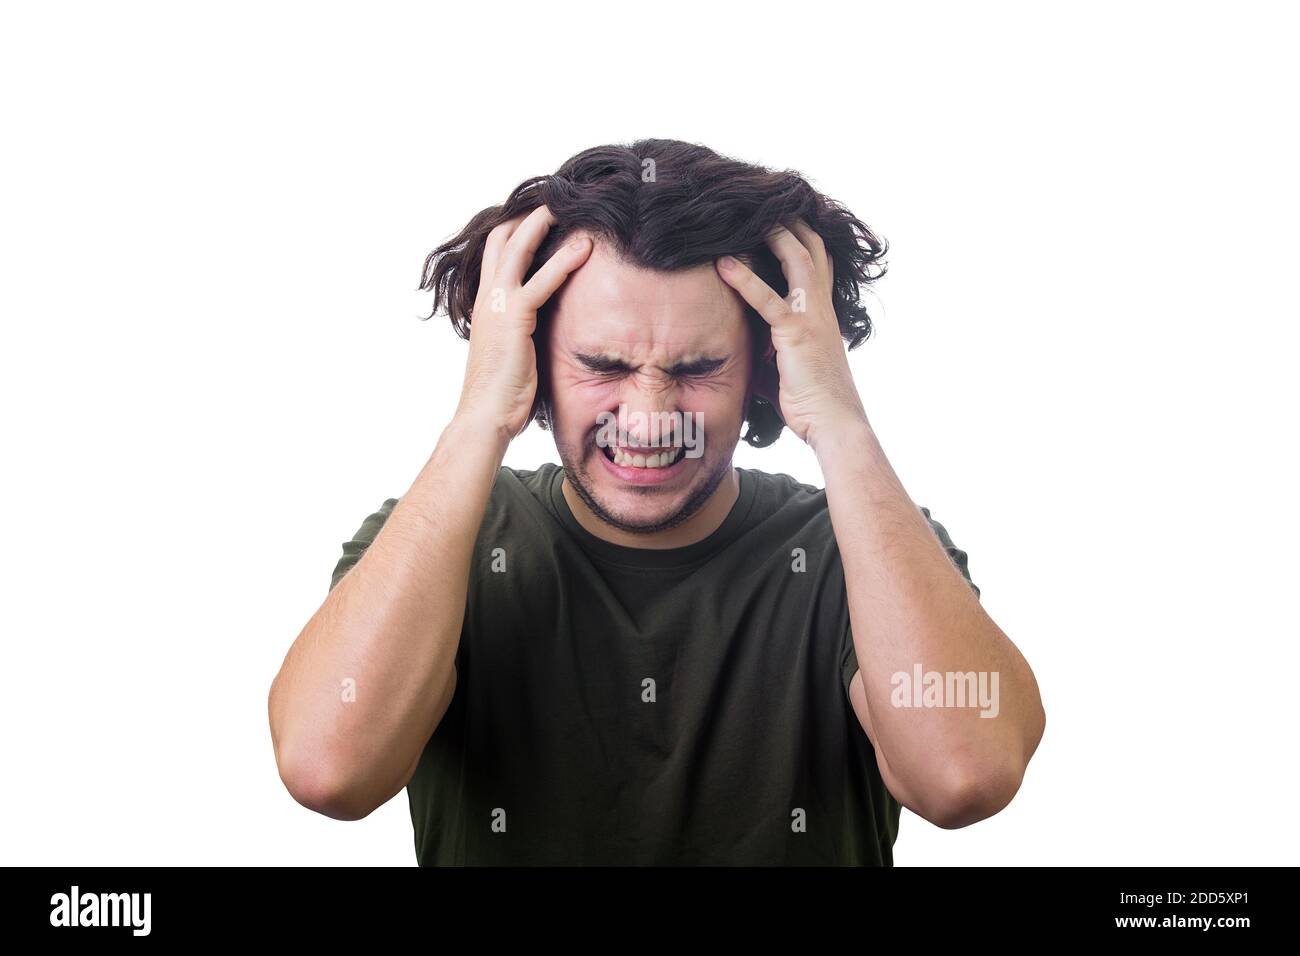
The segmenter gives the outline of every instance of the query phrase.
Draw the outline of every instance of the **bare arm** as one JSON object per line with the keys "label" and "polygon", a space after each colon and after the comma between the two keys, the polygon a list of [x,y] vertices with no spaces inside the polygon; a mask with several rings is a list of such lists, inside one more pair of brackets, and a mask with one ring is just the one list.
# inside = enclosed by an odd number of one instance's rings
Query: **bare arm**
{"label": "bare arm", "polygon": [[[281,779],[296,801],[326,816],[348,820],[364,817],[401,791],[413,775],[422,752],[453,698],[457,680],[455,661],[464,618],[473,551],[494,482],[510,440],[526,428],[538,384],[533,336],[537,309],[589,255],[590,242],[564,246],[524,286],[521,280],[554,218],[544,206],[498,226],[488,237],[470,332],[470,349],[460,403],[434,452],[356,565],[339,581],[293,643],[270,689],[268,708],[272,740]],[[355,694],[342,693],[349,678]]]}
{"label": "bare arm", "polygon": [[[843,563],[855,650],[860,667],[849,689],[854,710],[873,744],[881,774],[892,795],[917,814],[944,828],[960,828],[999,812],[1012,800],[1045,729],[1045,714],[1035,677],[1025,658],[985,610],[894,473],[870,425],[864,420],[855,427],[846,425],[816,448],[825,475],[828,504]],[[893,704],[894,674],[911,675],[918,664],[927,672],[988,675],[995,695],[992,707],[900,707]]]}

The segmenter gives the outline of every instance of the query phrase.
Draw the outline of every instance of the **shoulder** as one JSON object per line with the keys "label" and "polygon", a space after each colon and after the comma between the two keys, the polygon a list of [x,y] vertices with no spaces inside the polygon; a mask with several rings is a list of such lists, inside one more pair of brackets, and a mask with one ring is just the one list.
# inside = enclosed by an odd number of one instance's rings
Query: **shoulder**
{"label": "shoulder", "polygon": [[540,497],[549,493],[552,482],[562,467],[552,462],[545,462],[532,469],[520,469],[505,465],[499,467],[493,493],[516,494],[522,490],[536,497]]}
{"label": "shoulder", "polygon": [[758,489],[777,493],[784,497],[815,496],[820,495],[824,497],[824,489],[801,481],[783,472],[774,473],[752,468],[738,468],[743,474],[743,478],[748,478],[754,481]]}
{"label": "shoulder", "polygon": [[[518,469],[503,465],[498,468],[479,533],[495,533],[512,529],[523,515],[534,516],[523,523],[531,533],[536,529],[546,530],[547,522],[536,517],[539,512],[546,510],[552,481],[560,467],[553,463],[545,463],[534,469]],[[366,516],[348,541],[343,542],[341,555],[335,565],[330,584],[331,590],[356,563],[373,542],[401,499],[397,497],[389,497],[375,510]]]}
{"label": "shoulder", "polygon": [[784,473],[772,473],[750,468],[741,468],[741,481],[753,484],[753,503],[751,511],[757,521],[776,521],[780,523],[810,523],[830,520],[825,490]]}

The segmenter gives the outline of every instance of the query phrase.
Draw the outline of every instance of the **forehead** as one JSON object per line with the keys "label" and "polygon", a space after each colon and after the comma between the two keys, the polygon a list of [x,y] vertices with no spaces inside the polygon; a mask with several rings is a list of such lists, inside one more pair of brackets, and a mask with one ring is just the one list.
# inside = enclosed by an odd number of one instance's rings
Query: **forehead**
{"label": "forehead", "polygon": [[738,295],[718,277],[711,263],[671,273],[640,269],[619,261],[604,242],[597,241],[587,261],[567,279],[553,298],[551,343],[562,350],[587,352],[648,361],[657,357],[680,358],[687,352],[733,352],[744,339],[746,329],[743,307]]}

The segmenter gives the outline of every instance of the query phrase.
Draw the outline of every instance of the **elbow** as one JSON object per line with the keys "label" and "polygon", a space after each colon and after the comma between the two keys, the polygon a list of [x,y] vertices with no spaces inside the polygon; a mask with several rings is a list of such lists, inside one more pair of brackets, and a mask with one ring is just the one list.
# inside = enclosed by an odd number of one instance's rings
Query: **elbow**
{"label": "elbow", "polygon": [[936,802],[935,810],[926,817],[935,825],[944,829],[960,829],[995,815],[1008,805],[1019,790],[1023,777],[1023,768],[963,768],[953,773],[952,778],[942,798]]}
{"label": "elbow", "polygon": [[1008,806],[1020,789],[1030,759],[1036,751],[1045,731],[1046,718],[1041,699],[1037,699],[1034,713],[1023,738],[1023,759],[985,762],[981,764],[956,764],[935,813],[927,818],[937,826],[946,829],[959,829],[995,815]]}
{"label": "elbow", "polygon": [[346,782],[346,777],[333,769],[334,762],[311,755],[300,757],[283,757],[277,753],[277,764],[281,781],[294,800],[303,807],[330,818],[343,821],[353,821],[365,818],[379,806],[371,798]]}
{"label": "elbow", "polygon": [[360,820],[367,816],[378,806],[346,782],[349,778],[338,770],[340,763],[316,747],[304,747],[290,744],[285,738],[283,704],[277,693],[281,678],[277,675],[268,694],[268,712],[274,757],[281,782],[295,802],[312,811],[334,819],[347,821]]}
{"label": "elbow", "polygon": [[[1046,724],[1045,711],[1039,701],[1033,719],[1025,733],[1022,743],[1022,758],[1011,757],[1004,759],[989,758],[981,761],[953,760],[943,784],[933,788],[931,797],[923,808],[916,808],[919,815],[942,829],[960,829],[995,815],[1009,805],[1019,791],[1030,759],[1036,751],[1044,733]],[[1009,746],[1003,753],[1014,749]]]}

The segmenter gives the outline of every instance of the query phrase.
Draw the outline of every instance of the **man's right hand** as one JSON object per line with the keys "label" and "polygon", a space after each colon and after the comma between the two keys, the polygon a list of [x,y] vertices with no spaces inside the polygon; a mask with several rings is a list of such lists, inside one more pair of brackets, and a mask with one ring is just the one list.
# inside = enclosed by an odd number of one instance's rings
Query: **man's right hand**
{"label": "man's right hand", "polygon": [[592,242],[584,236],[563,245],[525,285],[523,279],[537,250],[556,219],[544,204],[526,215],[499,224],[489,233],[484,250],[480,278],[470,325],[470,345],[461,397],[454,417],[460,421],[497,431],[507,443],[526,429],[538,387],[537,358],[533,338],[539,308],[590,255]]}

